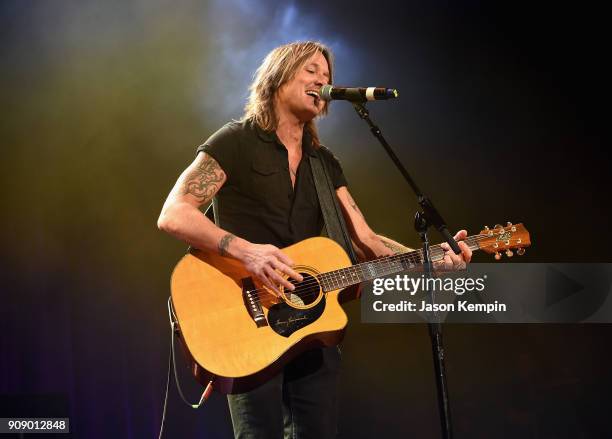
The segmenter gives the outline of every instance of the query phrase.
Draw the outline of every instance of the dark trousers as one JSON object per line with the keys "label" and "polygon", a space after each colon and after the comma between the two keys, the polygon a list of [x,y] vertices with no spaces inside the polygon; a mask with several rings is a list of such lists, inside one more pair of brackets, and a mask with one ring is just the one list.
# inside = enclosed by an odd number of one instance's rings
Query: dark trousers
{"label": "dark trousers", "polygon": [[228,400],[235,437],[237,439],[327,439],[335,438],[337,434],[337,390],[340,355],[338,347],[313,349],[302,354],[285,366],[282,372],[261,386],[249,392],[227,396]]}

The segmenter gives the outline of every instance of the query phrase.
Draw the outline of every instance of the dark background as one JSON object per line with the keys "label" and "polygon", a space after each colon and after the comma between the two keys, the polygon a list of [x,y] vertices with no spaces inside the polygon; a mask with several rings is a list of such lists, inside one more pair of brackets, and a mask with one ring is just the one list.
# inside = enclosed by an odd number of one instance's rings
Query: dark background
{"label": "dark background", "polygon": [[[609,262],[609,162],[603,136],[609,74],[603,69],[609,50],[604,10],[592,6],[510,2],[270,2],[239,0],[199,2],[143,1],[2,1],[0,8],[0,54],[3,234],[0,351],[0,395],[37,395],[68,411],[74,438],[156,437],[160,425],[169,337],[166,309],[170,272],[186,246],[157,231],[155,223],[164,199],[181,170],[193,159],[195,147],[228,119],[240,117],[251,76],[265,54],[278,44],[311,37],[329,44],[336,53],[336,84],[361,86],[380,85],[400,89],[400,100],[370,105],[371,113],[423,189],[432,197],[453,229],[465,228],[476,234],[486,223],[525,222],[534,244],[521,259],[526,262]],[[449,387],[457,437],[600,437],[612,435],[609,423],[610,364],[607,353],[612,329],[607,325],[540,325],[449,325],[445,327]],[[358,302],[347,305],[350,323],[343,349],[340,437],[436,437],[439,431],[428,330],[422,325],[361,325]],[[336,102],[320,126],[323,140],[341,160],[353,195],[375,231],[413,246],[419,245],[410,225],[416,200],[348,103]],[[182,405],[173,387],[169,398],[166,437],[230,438],[231,427],[224,397],[215,394],[198,413]],[[194,402],[201,391],[181,365],[185,391]],[[489,261],[491,256],[477,255],[475,261]]]}

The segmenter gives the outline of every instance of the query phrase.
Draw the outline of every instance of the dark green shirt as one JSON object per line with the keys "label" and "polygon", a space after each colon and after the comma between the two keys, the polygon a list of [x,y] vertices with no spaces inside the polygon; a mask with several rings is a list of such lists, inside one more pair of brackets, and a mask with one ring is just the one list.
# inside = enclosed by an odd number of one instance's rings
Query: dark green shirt
{"label": "dark green shirt", "polygon": [[[315,154],[310,134],[304,132],[302,144],[302,158],[298,167],[295,188],[292,187],[289,171],[287,150],[274,132],[265,132],[253,123],[247,122],[230,122],[215,133],[197,149],[198,153],[204,151],[216,160],[227,175],[227,180],[216,196],[217,210],[217,224],[225,230],[254,243],[269,244],[282,248],[307,238],[321,235],[323,222],[309,160],[310,155]],[[327,162],[335,188],[348,185],[339,162],[327,148],[320,147],[320,156]]]}

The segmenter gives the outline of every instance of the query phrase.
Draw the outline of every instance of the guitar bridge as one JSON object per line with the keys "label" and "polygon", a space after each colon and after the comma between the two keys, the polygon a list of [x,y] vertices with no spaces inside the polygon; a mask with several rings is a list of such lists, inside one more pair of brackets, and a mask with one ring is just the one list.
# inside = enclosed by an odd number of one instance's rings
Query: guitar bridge
{"label": "guitar bridge", "polygon": [[268,324],[260,302],[258,293],[251,277],[246,277],[241,280],[242,286],[242,295],[245,306],[257,327],[267,326]]}

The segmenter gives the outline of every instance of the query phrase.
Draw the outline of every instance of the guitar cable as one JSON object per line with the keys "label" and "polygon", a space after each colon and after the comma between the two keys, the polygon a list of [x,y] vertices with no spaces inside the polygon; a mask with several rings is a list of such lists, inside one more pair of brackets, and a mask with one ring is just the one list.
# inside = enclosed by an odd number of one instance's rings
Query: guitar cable
{"label": "guitar cable", "polygon": [[164,400],[160,430],[158,438],[161,439],[162,437],[165,420],[166,415],[171,376],[171,371],[173,371],[176,385],[179,394],[184,403],[193,409],[197,409],[201,407],[203,403],[207,400],[213,388],[212,384],[213,380],[209,382],[197,404],[190,403],[185,397],[180,384],[176,367],[175,350],[174,338],[175,334],[179,332],[179,328],[177,326],[178,319],[177,319],[171,304],[171,297],[169,297],[167,302],[168,308],[168,313],[171,330],[171,338],[170,349],[168,357],[168,368]]}

